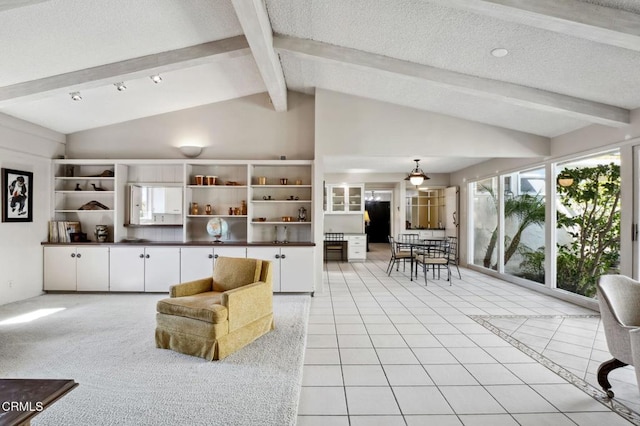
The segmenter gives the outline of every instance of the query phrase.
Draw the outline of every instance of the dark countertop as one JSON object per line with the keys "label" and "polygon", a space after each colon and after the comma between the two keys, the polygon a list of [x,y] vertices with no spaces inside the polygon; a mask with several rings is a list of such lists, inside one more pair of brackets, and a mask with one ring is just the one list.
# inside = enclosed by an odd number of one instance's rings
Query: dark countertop
{"label": "dark countertop", "polygon": [[46,246],[134,246],[167,246],[222,247],[246,246],[259,247],[279,247],[283,246],[288,247],[311,247],[317,244],[310,242],[292,242],[286,243],[264,242],[229,241],[219,242],[219,243],[208,241],[179,242],[175,241],[171,242],[147,241],[105,242],[91,242],[81,242],[59,243],[42,242],[41,245]]}

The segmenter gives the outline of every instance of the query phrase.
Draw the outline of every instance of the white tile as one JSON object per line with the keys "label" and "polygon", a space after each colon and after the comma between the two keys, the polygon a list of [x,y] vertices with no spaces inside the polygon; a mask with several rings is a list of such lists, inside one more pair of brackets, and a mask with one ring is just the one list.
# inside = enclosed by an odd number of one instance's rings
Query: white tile
{"label": "white tile", "polygon": [[522,384],[522,381],[503,365],[499,364],[465,364],[466,369],[474,376],[479,383],[483,385],[514,384]]}
{"label": "white tile", "polygon": [[331,334],[322,335],[324,334],[307,334],[307,348],[337,348],[337,340],[336,335]]}
{"label": "white tile", "polygon": [[404,415],[419,414],[453,414],[453,410],[435,386],[423,386],[415,387],[411,386],[399,387],[394,386],[393,391],[396,397],[401,410]]}
{"label": "white tile", "polygon": [[406,348],[407,344],[402,336],[398,335],[379,335],[372,334],[370,337],[374,347],[379,348]]}
{"label": "white tile", "polygon": [[413,353],[411,349],[405,348],[376,348],[376,351],[381,364],[419,364],[418,360]]}
{"label": "white tile", "polygon": [[453,355],[458,362],[464,364],[483,363],[481,364],[497,363],[497,361],[484,350],[481,348],[449,348],[449,352]]}
{"label": "white tile", "polygon": [[399,333],[395,326],[391,324],[367,324],[366,329],[369,334],[399,334]]}
{"label": "white tile", "polygon": [[348,409],[350,415],[354,415],[401,414],[393,394],[390,387],[345,387],[347,398]]}
{"label": "white tile", "polygon": [[345,391],[343,387],[302,387],[301,392],[298,410],[298,415],[347,415],[347,409],[345,395]]}
{"label": "white tile", "polygon": [[317,364],[321,365],[340,364],[340,361],[338,349],[334,348],[306,348],[305,353],[304,365],[310,365]]}
{"label": "white tile", "polygon": [[383,314],[384,315],[362,315],[362,319],[364,323],[368,325],[373,324],[390,324],[392,323],[389,317],[388,316]]}
{"label": "white tile", "polygon": [[524,413],[554,412],[559,411],[527,385],[510,385],[498,386],[492,385],[486,387],[487,391],[491,393],[498,402],[510,413]]}
{"label": "white tile", "polygon": [[442,347],[442,344],[432,335],[406,335],[402,336],[409,346],[413,348],[417,348],[422,347],[426,348],[433,347]]}
{"label": "white tile", "polygon": [[584,413],[566,413],[566,416],[573,420],[574,422],[580,426],[627,426],[631,424],[618,414],[611,412],[588,412]]}
{"label": "white tile", "polygon": [[444,385],[479,385],[478,381],[460,364],[446,364],[444,365],[424,365],[425,369],[435,384],[439,386]]}
{"label": "white tile", "polygon": [[335,325],[331,324],[309,324],[308,327],[308,334],[335,334],[336,332]]}
{"label": "white tile", "polygon": [[426,324],[425,326],[430,333],[435,334],[461,334],[461,332],[454,326],[450,324]]}
{"label": "white tile", "polygon": [[565,384],[530,385],[532,388],[558,409],[563,412],[576,412],[599,411],[609,411],[608,408],[571,384]]}
{"label": "white tile", "polygon": [[364,416],[358,416],[350,415],[349,419],[351,423],[351,426],[404,426],[406,425],[403,417],[399,415],[386,415]]}
{"label": "white tile", "polygon": [[443,346],[448,348],[459,347],[477,347],[476,343],[475,343],[466,336],[462,335],[452,335],[454,334],[449,335],[445,334],[446,335],[442,335],[435,334],[434,336],[438,339]]}
{"label": "white tile", "polygon": [[505,364],[504,366],[512,372],[523,381],[528,384],[538,384],[561,383],[566,383],[566,381],[549,369],[538,363],[521,363],[516,364]]}
{"label": "white tile", "polygon": [[505,413],[505,411],[492,396],[482,386],[443,386],[439,388],[456,414],[486,414]]}
{"label": "white tile", "polygon": [[513,347],[486,347],[485,350],[487,352],[494,358],[499,362],[504,363],[529,363],[534,361],[533,359],[519,350]]}
{"label": "white tile", "polygon": [[302,386],[343,386],[342,373],[341,365],[305,365],[303,368]]}
{"label": "white tile", "polygon": [[343,365],[354,364],[380,364],[378,357],[374,349],[364,348],[340,348],[340,358]]}
{"label": "white tile", "polygon": [[335,324],[337,334],[368,334],[367,330],[363,324]]}
{"label": "white tile", "polygon": [[349,426],[349,420],[348,416],[300,416],[300,414],[297,418],[296,426]]}
{"label": "white tile", "polygon": [[570,420],[565,414],[559,413],[537,413],[533,414],[513,414],[513,417],[519,422],[521,426],[575,426],[575,423]]}
{"label": "white tile", "polygon": [[360,315],[336,315],[334,321],[337,324],[359,324],[363,323],[362,319]]}
{"label": "white tile", "polygon": [[473,415],[459,415],[460,419],[465,426],[519,426],[518,422],[509,414],[475,414]]}
{"label": "white tile", "polygon": [[413,351],[416,356],[421,364],[457,364],[458,362],[451,353],[444,348],[414,348]]}
{"label": "white tile", "polygon": [[400,334],[405,335],[425,335],[430,334],[426,327],[421,324],[408,324],[400,323],[398,324],[394,324]]}
{"label": "white tile", "polygon": [[373,346],[369,335],[363,334],[341,334],[337,336],[340,349],[341,348],[372,348]]}
{"label": "white tile", "polygon": [[422,365],[384,365],[383,367],[389,382],[392,386],[433,385],[433,382],[425,370]]}
{"label": "white tile", "polygon": [[309,315],[309,324],[332,324],[334,323],[334,319],[333,315]]}
{"label": "white tile", "polygon": [[459,419],[457,415],[405,415],[405,419],[407,423],[407,426],[463,426]]}
{"label": "white tile", "polygon": [[381,365],[342,365],[342,371],[345,386],[388,386],[388,382],[382,367]]}
{"label": "white tile", "polygon": [[511,347],[511,345],[503,339],[493,334],[471,334],[467,336],[479,346],[484,348],[489,347]]}

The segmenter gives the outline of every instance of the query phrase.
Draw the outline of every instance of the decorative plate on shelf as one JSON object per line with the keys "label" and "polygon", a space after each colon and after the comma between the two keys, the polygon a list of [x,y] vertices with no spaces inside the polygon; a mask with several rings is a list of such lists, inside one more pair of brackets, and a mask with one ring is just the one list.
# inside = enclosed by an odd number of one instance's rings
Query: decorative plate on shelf
{"label": "decorative plate on shelf", "polygon": [[228,233],[228,223],[224,219],[220,218],[214,218],[209,220],[206,226],[207,231],[209,235],[215,238],[214,242],[220,242],[220,237],[223,235]]}

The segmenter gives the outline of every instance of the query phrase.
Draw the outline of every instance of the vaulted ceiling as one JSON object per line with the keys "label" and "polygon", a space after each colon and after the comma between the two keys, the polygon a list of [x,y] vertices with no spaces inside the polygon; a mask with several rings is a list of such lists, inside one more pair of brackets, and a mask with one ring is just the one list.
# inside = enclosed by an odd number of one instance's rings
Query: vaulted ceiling
{"label": "vaulted ceiling", "polygon": [[[594,123],[621,128],[629,123],[629,111],[640,106],[640,2],[634,0],[351,0],[42,0],[9,0],[0,2],[0,112],[67,133],[268,91],[276,111],[287,111],[287,90],[312,94],[320,88],[467,119],[551,138]],[[490,53],[496,48],[507,49],[508,55],[497,58]],[[80,92],[83,101],[70,101],[70,92]],[[159,73],[164,81],[156,85],[148,77]],[[123,81],[128,89],[119,93],[113,85]]]}

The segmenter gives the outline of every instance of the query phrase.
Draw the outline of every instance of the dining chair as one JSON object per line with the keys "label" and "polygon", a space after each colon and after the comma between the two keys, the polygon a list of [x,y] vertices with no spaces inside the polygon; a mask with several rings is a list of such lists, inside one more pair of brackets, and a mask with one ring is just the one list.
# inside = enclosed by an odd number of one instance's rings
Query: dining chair
{"label": "dining chair", "polygon": [[461,278],[461,274],[459,268],[458,244],[458,238],[455,236],[448,236],[447,238],[449,245],[449,265],[454,265],[458,273],[460,280]]}
{"label": "dining chair", "polygon": [[416,262],[416,277],[418,268],[421,264],[425,281],[425,285],[427,285],[427,275],[429,268],[433,268],[433,276],[435,280],[435,269],[438,268],[438,278],[440,278],[440,268],[445,267],[447,270],[447,280],[451,284],[451,271],[449,266],[450,248],[450,243],[446,240],[432,240],[429,245],[424,248],[421,252],[414,254],[414,259]]}
{"label": "dining chair", "polygon": [[396,270],[399,271],[399,262],[403,261],[403,271],[407,270],[406,269],[406,261],[411,261],[411,254],[407,252],[403,252],[399,250],[399,245],[392,236],[388,236],[389,244],[390,242],[391,257],[386,271],[389,277],[394,265],[396,265]]}
{"label": "dining chair", "polygon": [[324,257],[325,261],[328,260],[328,254],[331,252],[340,252],[340,260],[344,260],[345,242],[344,237],[344,233],[324,233]]}

